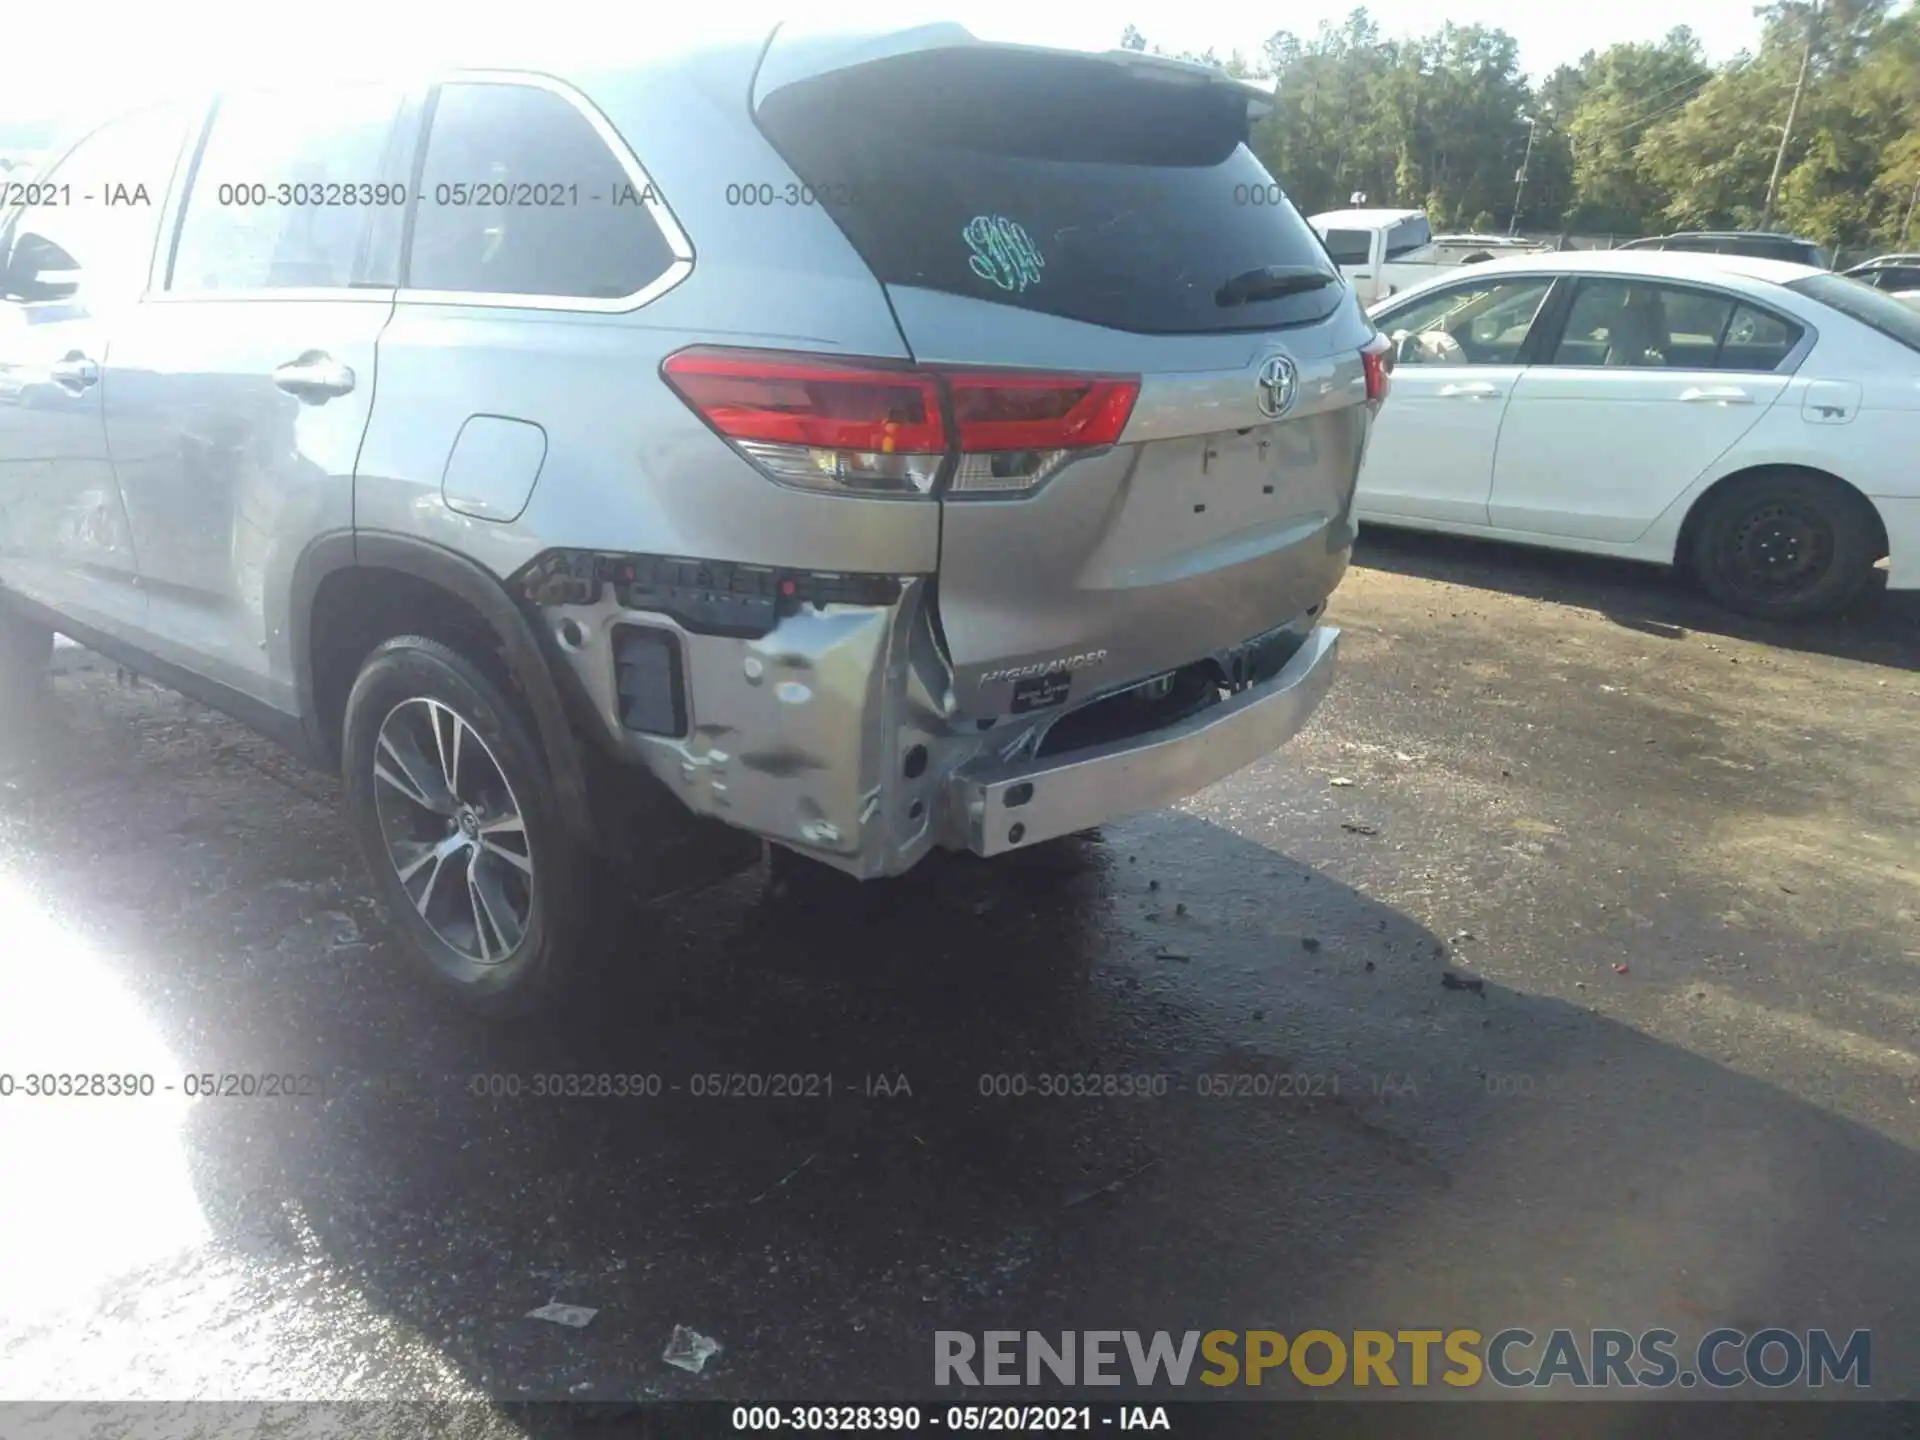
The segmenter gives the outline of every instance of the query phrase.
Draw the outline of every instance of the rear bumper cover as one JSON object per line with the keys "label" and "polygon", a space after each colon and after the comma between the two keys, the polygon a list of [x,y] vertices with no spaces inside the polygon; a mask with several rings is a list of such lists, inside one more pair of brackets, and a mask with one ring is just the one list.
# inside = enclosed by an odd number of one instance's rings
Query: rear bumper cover
{"label": "rear bumper cover", "polygon": [[[969,716],[959,703],[933,628],[925,581],[901,576],[896,600],[863,604],[834,599],[785,607],[763,635],[722,636],[658,610],[636,608],[612,586],[597,585],[563,598],[525,597],[553,638],[553,658],[574,673],[575,688],[615,758],[651,771],[691,811],[779,843],[862,879],[903,874],[935,847],[995,854],[1180,800],[1280,746],[1303,726],[1331,682],[1338,631],[1314,624],[1319,605],[1238,645],[1198,660],[1237,680],[1239,664],[1258,665],[1258,647],[1278,642],[1288,657],[1276,673],[1185,717],[1048,754],[1052,730],[1103,701],[1027,715]],[[640,730],[616,653],[625,626],[670,635],[672,704],[640,707],[660,719]]]}
{"label": "rear bumper cover", "polygon": [[1234,773],[1281,746],[1301,730],[1328,691],[1334,677],[1340,633],[1336,627],[1317,626],[1279,674],[1180,723],[1128,739],[1051,758],[1006,765],[969,767],[949,778],[946,800],[950,822],[957,824],[960,847],[988,857],[1174,803]]}

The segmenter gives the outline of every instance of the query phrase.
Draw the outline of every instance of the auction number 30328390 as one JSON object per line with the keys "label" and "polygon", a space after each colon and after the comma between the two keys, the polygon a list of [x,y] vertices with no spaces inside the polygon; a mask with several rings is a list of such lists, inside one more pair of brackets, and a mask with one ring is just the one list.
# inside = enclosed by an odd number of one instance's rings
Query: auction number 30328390
{"label": "auction number 30328390", "polygon": [[811,1406],[734,1406],[730,1416],[733,1431],[865,1431],[882,1433],[928,1429],[961,1432],[1025,1433],[1043,1431],[1091,1433],[1097,1423],[1123,1430],[1171,1430],[1171,1424],[1164,1406],[1138,1405],[1115,1407],[1115,1414],[1096,1416],[1092,1406],[1027,1405],[966,1405],[925,1412],[918,1406],[815,1405]]}

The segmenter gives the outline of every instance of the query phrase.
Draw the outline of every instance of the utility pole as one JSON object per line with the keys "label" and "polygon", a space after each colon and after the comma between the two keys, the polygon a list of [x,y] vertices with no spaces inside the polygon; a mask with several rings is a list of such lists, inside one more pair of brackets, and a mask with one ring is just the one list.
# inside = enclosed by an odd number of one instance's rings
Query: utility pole
{"label": "utility pole", "polygon": [[1904,247],[1908,242],[1908,238],[1912,227],[1916,206],[1920,206],[1920,178],[1917,178],[1914,187],[1903,225],[1900,244]]}
{"label": "utility pole", "polygon": [[1537,128],[1537,116],[1526,116],[1529,127],[1527,143],[1522,165],[1516,173],[1516,196],[1508,231],[1509,237],[1515,233],[1521,208],[1521,204]]}
{"label": "utility pole", "polygon": [[1790,103],[1767,189],[1759,229],[1768,230],[1772,224],[1777,190],[1796,119],[1808,78],[1818,25],[1820,0],[1813,0],[1808,15],[1806,40],[1802,63]]}

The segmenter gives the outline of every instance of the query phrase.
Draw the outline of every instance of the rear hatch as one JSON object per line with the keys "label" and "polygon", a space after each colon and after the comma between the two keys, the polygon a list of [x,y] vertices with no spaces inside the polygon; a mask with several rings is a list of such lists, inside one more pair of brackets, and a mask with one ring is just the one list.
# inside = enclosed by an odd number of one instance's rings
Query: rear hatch
{"label": "rear hatch", "polygon": [[1350,503],[1381,371],[1361,355],[1373,332],[1312,231],[1245,143],[1258,94],[1210,69],[1118,52],[1102,56],[982,43],[951,26],[831,52],[771,47],[756,96],[757,121],[816,203],[832,215],[885,287],[916,365],[940,377],[951,452],[934,487],[943,511],[936,605],[961,713],[981,717],[1049,708],[1174,671],[1291,620],[1326,597],[1344,570],[1352,538]]}

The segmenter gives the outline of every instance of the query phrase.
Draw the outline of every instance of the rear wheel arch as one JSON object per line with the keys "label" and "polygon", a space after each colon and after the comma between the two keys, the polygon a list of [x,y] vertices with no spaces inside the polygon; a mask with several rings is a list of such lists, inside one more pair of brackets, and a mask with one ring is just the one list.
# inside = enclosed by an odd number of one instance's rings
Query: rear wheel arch
{"label": "rear wheel arch", "polygon": [[1868,591],[1876,561],[1888,553],[1885,523],[1871,500],[1854,486],[1824,469],[1799,465],[1768,465],[1739,470],[1713,484],[1696,499],[1680,529],[1674,563],[1720,605],[1756,618],[1791,621],[1811,620],[1842,612]]}
{"label": "rear wheel arch", "polygon": [[1877,558],[1883,558],[1888,552],[1888,539],[1884,521],[1869,497],[1839,475],[1813,466],[1794,464],[1765,464],[1745,467],[1720,477],[1693,499],[1677,533],[1672,563],[1678,568],[1690,570],[1701,524],[1721,495],[1731,488],[1760,478],[1789,475],[1809,478],[1835,487],[1863,509],[1864,514],[1871,517]]}
{"label": "rear wheel arch", "polygon": [[536,630],[512,600],[501,581],[469,558],[428,542],[383,532],[341,532],[326,535],[311,543],[295,567],[290,622],[296,689],[302,725],[316,752],[337,768],[342,752],[342,727],[347,697],[365,660],[384,641],[404,634],[424,634],[454,648],[484,670],[520,708],[541,749],[563,815],[585,844],[596,842],[580,745]]}

